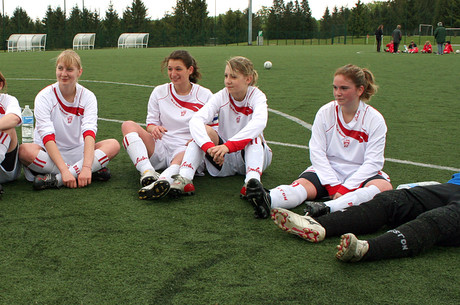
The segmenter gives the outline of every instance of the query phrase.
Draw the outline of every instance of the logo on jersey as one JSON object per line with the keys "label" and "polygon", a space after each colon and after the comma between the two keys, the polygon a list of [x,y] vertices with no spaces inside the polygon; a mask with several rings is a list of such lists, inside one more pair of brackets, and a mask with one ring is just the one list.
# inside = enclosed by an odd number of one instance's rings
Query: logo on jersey
{"label": "logo on jersey", "polygon": [[184,116],[186,113],[185,109],[184,111],[181,111],[181,116]]}
{"label": "logo on jersey", "polygon": [[68,124],[72,124],[71,123],[73,119],[73,116],[68,116],[67,118]]}
{"label": "logo on jersey", "polygon": [[350,142],[350,141],[348,138],[344,140],[343,143],[345,148],[347,148],[349,146]]}
{"label": "logo on jersey", "polygon": [[241,116],[237,116],[236,118],[236,122],[239,123],[241,119]]}

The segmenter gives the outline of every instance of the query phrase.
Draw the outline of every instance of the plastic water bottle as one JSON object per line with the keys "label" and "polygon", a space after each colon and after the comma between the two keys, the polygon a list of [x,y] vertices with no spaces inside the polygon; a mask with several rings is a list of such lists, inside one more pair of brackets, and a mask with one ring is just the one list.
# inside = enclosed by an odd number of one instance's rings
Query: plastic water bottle
{"label": "plastic water bottle", "polygon": [[34,125],[34,118],[32,110],[29,107],[29,105],[25,105],[24,109],[21,115],[22,117],[22,129],[21,127],[22,135],[22,143],[33,143]]}
{"label": "plastic water bottle", "polygon": [[407,189],[418,186],[426,186],[431,185],[440,184],[439,182],[435,181],[422,181],[424,182],[419,182],[404,184],[399,185],[396,189]]}

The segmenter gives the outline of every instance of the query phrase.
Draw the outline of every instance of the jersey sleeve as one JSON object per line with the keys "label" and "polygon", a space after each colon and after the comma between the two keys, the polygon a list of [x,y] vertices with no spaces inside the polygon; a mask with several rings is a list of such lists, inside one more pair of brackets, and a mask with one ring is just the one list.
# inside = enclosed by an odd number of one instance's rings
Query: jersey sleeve
{"label": "jersey sleeve", "polygon": [[19,117],[20,118],[20,122],[15,126],[20,126],[22,123],[22,118],[21,109],[18,101],[16,97],[8,95],[8,102],[6,106],[5,112],[5,116],[7,114],[13,114]]}
{"label": "jersey sleeve", "polygon": [[366,147],[363,164],[358,169],[355,173],[350,176],[347,180],[342,183],[343,187],[349,190],[353,190],[359,187],[365,180],[378,174],[383,169],[384,161],[384,152],[386,141],[387,126],[386,125],[383,116],[379,115],[373,117],[370,121],[369,126],[371,126],[371,130],[369,132],[369,139]]}
{"label": "jersey sleeve", "polygon": [[160,113],[159,103],[158,99],[159,89],[157,86],[152,92],[149,99],[148,104],[147,111],[146,124],[147,126],[152,125],[161,126]]}
{"label": "jersey sleeve", "polygon": [[41,91],[36,97],[34,103],[34,112],[36,123],[35,128],[40,138],[40,141],[44,146],[45,138],[51,139],[55,142],[55,131],[53,123],[51,119],[51,113],[53,101],[49,101],[50,95],[43,94],[45,90],[50,90],[51,86]]}
{"label": "jersey sleeve", "polygon": [[333,106],[331,109],[331,104],[327,104],[319,109],[316,115],[312,128],[312,135],[309,144],[310,156],[310,160],[322,185],[335,186],[340,185],[340,181],[330,163],[327,156],[327,132],[330,128],[334,128],[334,115],[330,116],[326,115],[328,111],[333,111]]}
{"label": "jersey sleeve", "polygon": [[89,136],[96,137],[97,131],[97,125],[98,113],[97,100],[95,95],[90,91],[83,88],[82,97],[86,102],[84,114],[82,120],[82,124],[81,128],[83,137]]}
{"label": "jersey sleeve", "polygon": [[202,150],[206,152],[208,148],[215,146],[208,135],[206,129],[205,125],[209,125],[216,124],[216,119],[219,108],[221,107],[222,97],[221,92],[218,92],[210,98],[208,102],[198,111],[193,115],[189,122],[189,126],[192,137],[196,143],[200,146]]}

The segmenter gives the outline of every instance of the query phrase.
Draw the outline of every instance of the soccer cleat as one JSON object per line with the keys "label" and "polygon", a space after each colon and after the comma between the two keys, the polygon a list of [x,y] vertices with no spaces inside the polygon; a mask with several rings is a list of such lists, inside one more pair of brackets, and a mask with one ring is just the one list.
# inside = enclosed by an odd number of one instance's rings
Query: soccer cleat
{"label": "soccer cleat", "polygon": [[45,175],[39,175],[35,176],[33,183],[33,188],[36,190],[42,190],[52,188],[58,188],[58,181],[55,174],[47,174]]}
{"label": "soccer cleat", "polygon": [[369,245],[367,241],[357,239],[355,235],[351,233],[348,233],[341,236],[341,242],[337,247],[338,251],[336,254],[336,258],[344,262],[357,262],[361,260],[369,250]]}
{"label": "soccer cleat", "polygon": [[195,188],[193,184],[193,181],[178,174],[171,177],[175,180],[174,181],[170,186],[169,195],[174,198],[176,198],[182,195],[193,195],[195,191]]}
{"label": "soccer cleat", "polygon": [[92,180],[99,181],[108,181],[111,177],[111,173],[109,169],[105,167],[97,171],[92,173]]}
{"label": "soccer cleat", "polygon": [[309,215],[307,216],[313,217],[317,217],[330,213],[330,207],[328,206],[323,202],[306,201],[305,204],[306,204],[305,213]]}
{"label": "soccer cleat", "polygon": [[247,190],[247,184],[245,183],[241,189],[240,192],[240,199],[247,200],[246,192]]}
{"label": "soccer cleat", "polygon": [[271,200],[269,192],[263,186],[259,180],[252,178],[247,182],[246,191],[246,196],[249,201],[252,205],[254,209],[254,215],[256,218],[263,219],[270,217]]}
{"label": "soccer cleat", "polygon": [[170,188],[170,183],[166,180],[158,180],[146,186],[141,188],[138,192],[139,196],[139,199],[158,199],[163,197],[169,192]]}
{"label": "soccer cleat", "polygon": [[159,179],[160,174],[154,170],[150,169],[144,171],[141,176],[140,181],[141,186],[144,187],[153,183]]}
{"label": "soccer cleat", "polygon": [[289,210],[281,208],[275,208],[271,210],[271,217],[276,225],[281,229],[289,233],[296,235],[305,240],[316,243],[321,241],[325,239],[326,233],[325,228],[322,226],[311,217],[306,215],[307,216],[302,216],[295,213]]}

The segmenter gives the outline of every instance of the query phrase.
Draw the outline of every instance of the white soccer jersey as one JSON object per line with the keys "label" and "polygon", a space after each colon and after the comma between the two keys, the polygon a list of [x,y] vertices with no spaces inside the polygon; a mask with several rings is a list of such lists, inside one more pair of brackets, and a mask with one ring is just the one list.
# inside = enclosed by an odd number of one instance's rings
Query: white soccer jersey
{"label": "white soccer jersey", "polygon": [[185,96],[177,94],[172,83],[168,83],[156,87],[153,91],[149,100],[147,117],[146,121],[147,125],[152,125],[163,126],[168,130],[161,139],[166,143],[172,143],[175,145],[186,145],[188,141],[192,139],[189,127],[189,122],[192,116],[209,101],[212,96],[212,91],[197,84],[192,83],[192,88],[189,94]]}
{"label": "white soccer jersey", "polygon": [[205,129],[205,124],[211,123],[217,112],[219,121],[218,133],[229,149],[230,153],[242,150],[253,139],[259,136],[263,136],[263,131],[266,126],[268,118],[268,112],[267,99],[264,93],[256,87],[249,86],[245,97],[243,101],[235,101],[229,93],[226,88],[216,93],[206,105],[196,113],[190,121],[190,131],[196,143],[206,152],[208,148],[214,146]]}
{"label": "white soccer jersey", "polygon": [[19,124],[17,126],[21,125],[22,121],[21,108],[20,108],[18,100],[13,96],[6,94],[0,94],[0,118],[6,115],[7,114],[12,113],[18,116],[21,120]]}
{"label": "white soccer jersey", "polygon": [[335,100],[321,107],[316,115],[312,130],[312,135],[309,143],[311,166],[306,171],[314,171],[318,176],[322,185],[336,186],[340,184],[349,190],[357,189],[366,179],[378,174],[382,170],[384,162],[384,152],[387,128],[384,118],[377,110],[361,101],[354,118],[351,122],[345,124],[342,114],[341,108]]}
{"label": "white soccer jersey", "polygon": [[34,112],[36,121],[34,142],[44,147],[45,143],[50,140],[54,140],[61,152],[70,150],[84,145],[84,137],[88,135],[95,137],[97,132],[97,100],[95,95],[89,90],[78,84],[76,86],[76,94],[73,103],[66,102],[60,91],[57,82],[43,89],[35,98]]}

